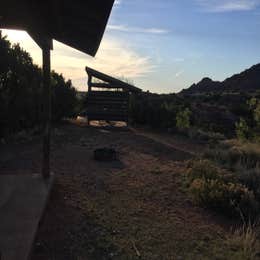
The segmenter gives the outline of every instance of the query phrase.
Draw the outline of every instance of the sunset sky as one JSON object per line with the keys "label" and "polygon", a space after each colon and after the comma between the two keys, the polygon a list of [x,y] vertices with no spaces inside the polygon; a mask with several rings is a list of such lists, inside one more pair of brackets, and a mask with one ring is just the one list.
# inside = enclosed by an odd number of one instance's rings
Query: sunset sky
{"label": "sunset sky", "polygon": [[[260,0],[131,0],[117,0],[115,4],[101,45],[96,57],[91,57],[59,43],[55,42],[52,54],[52,68],[66,77],[72,79],[74,85],[80,90],[87,90],[87,78],[84,69],[86,65],[117,77],[123,76],[132,80],[136,85],[144,90],[161,93],[177,92],[185,88],[207,76],[215,80],[222,80],[255,64],[260,62]],[[22,32],[4,30],[4,32],[12,42],[19,42],[23,48],[30,53],[37,64],[41,64],[41,52],[39,48],[26,33]]]}

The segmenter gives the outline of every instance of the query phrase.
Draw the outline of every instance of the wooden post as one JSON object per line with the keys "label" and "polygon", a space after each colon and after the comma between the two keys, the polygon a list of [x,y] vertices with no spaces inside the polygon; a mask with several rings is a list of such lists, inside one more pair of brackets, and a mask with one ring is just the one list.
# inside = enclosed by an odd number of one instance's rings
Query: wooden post
{"label": "wooden post", "polygon": [[[88,92],[87,96],[88,94],[88,100],[90,95],[90,94],[92,90],[92,75],[90,74],[88,74]],[[87,117],[87,125],[89,126],[90,125],[90,121],[88,115]]]}
{"label": "wooden post", "polygon": [[44,178],[49,178],[50,176],[50,153],[51,131],[51,61],[50,63],[51,57],[50,59],[51,52],[50,54],[51,47],[47,44],[43,46],[42,47],[43,69],[43,83],[44,91],[43,89],[44,95],[44,126],[43,149],[42,174]]}
{"label": "wooden post", "polygon": [[89,74],[88,77],[88,92],[90,93],[92,89],[92,75]]}
{"label": "wooden post", "polygon": [[39,46],[42,50],[42,55],[43,87],[43,101],[44,105],[43,118],[43,147],[42,170],[42,174],[45,179],[50,178],[50,154],[51,132],[51,51],[53,48],[53,40],[45,34],[39,34],[39,32],[29,31],[30,35]]}

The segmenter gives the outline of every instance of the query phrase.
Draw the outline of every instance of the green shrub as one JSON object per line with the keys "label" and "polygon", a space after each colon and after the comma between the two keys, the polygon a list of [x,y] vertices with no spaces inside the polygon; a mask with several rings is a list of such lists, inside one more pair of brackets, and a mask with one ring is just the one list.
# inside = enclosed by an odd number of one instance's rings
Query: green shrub
{"label": "green shrub", "polygon": [[260,126],[260,100],[256,98],[251,98],[248,102],[248,104],[252,112],[253,116],[256,126]]}
{"label": "green shrub", "polygon": [[240,117],[240,121],[235,124],[236,128],[236,132],[237,138],[241,140],[245,140],[249,139],[250,135],[250,129],[245,119],[241,118]]}
{"label": "green shrub", "polygon": [[257,203],[254,196],[253,192],[248,190],[244,185],[237,183],[225,183],[221,180],[199,179],[195,179],[191,184],[190,188],[194,201],[199,204],[218,211],[230,216],[240,216],[240,210],[245,218],[251,217],[256,215],[257,209]]}
{"label": "green shrub", "polygon": [[246,218],[254,217],[257,213],[258,209],[258,204],[255,198],[253,191],[249,190],[246,186],[240,183],[238,178],[235,175],[217,167],[211,161],[203,160],[193,161],[187,173],[187,178],[190,192],[195,203],[215,210],[230,216],[242,216]]}
{"label": "green shrub", "polygon": [[188,173],[187,171],[188,182],[190,183],[197,179],[216,180],[218,180],[235,181],[235,177],[230,173],[219,168],[209,160],[204,160],[200,160],[192,161],[189,166]]}
{"label": "green shrub", "polygon": [[178,112],[176,116],[176,126],[179,130],[183,130],[188,129],[190,128],[190,124],[191,110],[190,112],[189,108],[187,108],[183,110]]}

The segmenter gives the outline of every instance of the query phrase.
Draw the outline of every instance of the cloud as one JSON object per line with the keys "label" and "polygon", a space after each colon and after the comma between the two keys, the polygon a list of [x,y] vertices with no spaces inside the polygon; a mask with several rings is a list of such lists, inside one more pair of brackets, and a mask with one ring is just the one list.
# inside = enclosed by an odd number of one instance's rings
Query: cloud
{"label": "cloud", "polygon": [[184,72],[184,70],[179,70],[181,71],[176,72],[175,77],[177,78],[181,76]]}
{"label": "cloud", "polygon": [[68,78],[72,79],[73,84],[79,89],[86,90],[87,84],[87,76],[85,71],[85,67],[88,66],[112,76],[119,77],[123,76],[133,80],[147,76],[155,70],[155,65],[153,65],[150,57],[144,56],[135,51],[126,43],[114,38],[107,38],[105,37],[95,58],[83,54],[73,49],[67,47],[60,43],[55,42],[53,56],[53,68],[57,71],[64,74]]}
{"label": "cloud", "polygon": [[[135,80],[135,79],[144,77],[155,70],[155,68],[150,57],[140,54],[136,51],[127,43],[116,38],[104,37],[98,52],[95,58],[89,56],[67,46],[55,41],[54,44],[54,50],[52,53],[52,68],[59,73],[62,73],[67,79],[71,78],[76,87],[82,90],[86,90],[86,84],[87,76],[85,71],[85,67],[88,66],[113,76],[119,77],[123,76]],[[21,46],[31,54],[35,62],[41,66],[41,50],[32,40],[27,33],[23,32],[4,30],[4,34],[7,34],[9,39],[13,42],[19,42]]]}
{"label": "cloud", "polygon": [[119,31],[124,32],[139,33],[156,34],[165,34],[169,33],[169,31],[165,29],[159,28],[148,28],[134,27],[130,27],[123,25],[108,25],[107,28],[109,30]]}
{"label": "cloud", "polygon": [[114,5],[120,5],[121,4],[121,0],[115,0]]}
{"label": "cloud", "polygon": [[151,58],[146,56],[140,55],[124,42],[120,42],[119,40],[112,38],[105,38],[102,42],[99,50],[95,58],[92,58],[86,55],[80,53],[73,49],[69,49],[63,45],[59,43],[55,43],[55,50],[53,54],[54,55],[53,64],[56,69],[63,72],[68,77],[74,79],[80,79],[85,74],[84,70],[86,66],[92,67],[110,75],[119,77],[124,76],[132,79],[145,76],[153,71],[155,68],[151,61]]}
{"label": "cloud", "polygon": [[199,5],[206,11],[213,12],[223,12],[242,11],[247,11],[255,9],[259,4],[260,6],[260,0],[196,0]]}
{"label": "cloud", "polygon": [[115,0],[114,3],[113,9],[119,9],[120,8],[122,4],[122,0]]}

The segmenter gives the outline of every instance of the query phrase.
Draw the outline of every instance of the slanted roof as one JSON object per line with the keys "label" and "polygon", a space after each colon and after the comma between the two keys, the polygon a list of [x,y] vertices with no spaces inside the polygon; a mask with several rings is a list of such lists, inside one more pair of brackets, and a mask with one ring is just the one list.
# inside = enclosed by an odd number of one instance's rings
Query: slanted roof
{"label": "slanted roof", "polygon": [[93,56],[95,55],[99,46],[109,17],[114,1],[115,0],[75,0],[71,1],[67,0],[2,0],[0,6],[0,28],[15,29],[25,30],[36,38],[42,35],[51,39],[54,39]]}
{"label": "slanted roof", "polygon": [[121,88],[124,90],[131,92],[139,92],[143,91],[141,89],[127,83],[115,78],[100,72],[91,68],[87,67],[86,66],[86,71],[89,77],[90,78],[94,77],[103,81],[107,83],[91,83],[91,81],[90,80],[89,84],[94,87],[107,88]]}

